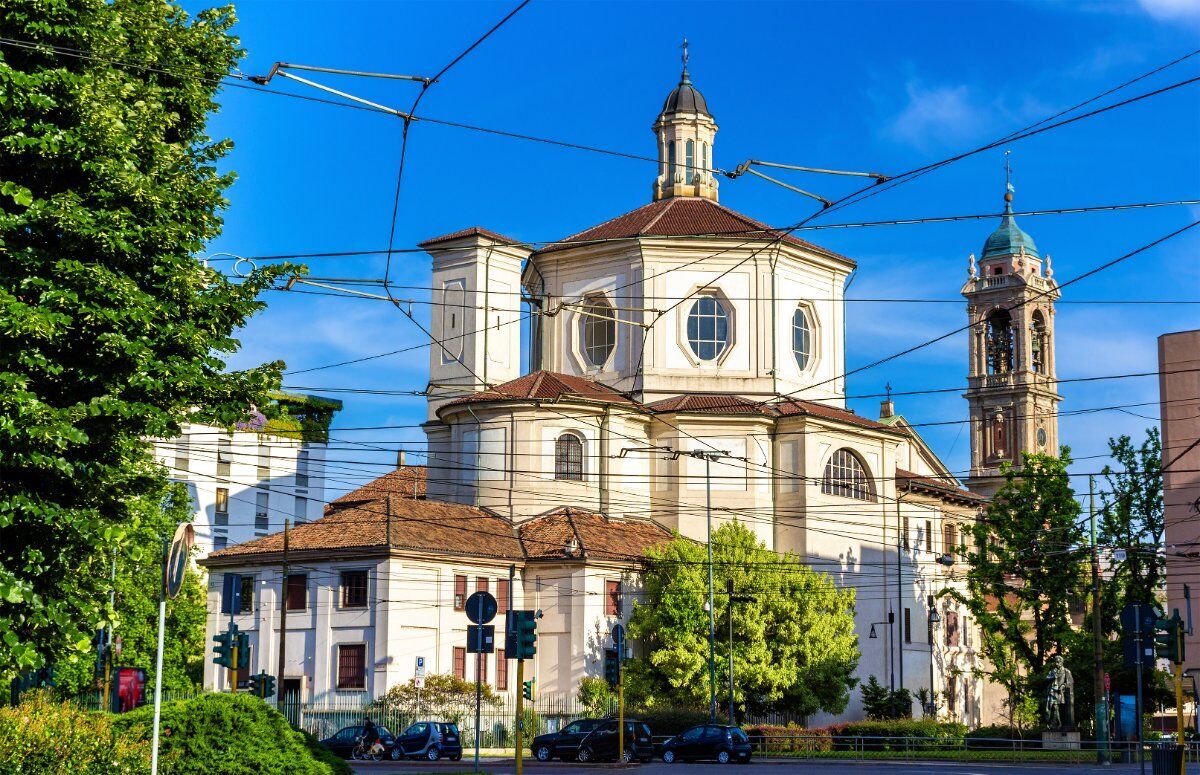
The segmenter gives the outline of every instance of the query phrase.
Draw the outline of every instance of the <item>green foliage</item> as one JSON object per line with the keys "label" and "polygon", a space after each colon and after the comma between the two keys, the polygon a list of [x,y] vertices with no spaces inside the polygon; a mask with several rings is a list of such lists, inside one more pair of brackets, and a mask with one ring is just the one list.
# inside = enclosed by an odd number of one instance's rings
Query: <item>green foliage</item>
{"label": "green foliage", "polygon": [[[105,607],[112,552],[132,558],[139,502],[159,489],[164,473],[153,464],[150,439],[174,437],[193,409],[192,418],[231,427],[279,385],[282,363],[244,371],[226,371],[225,358],[239,348],[234,332],[264,306],[258,295],[278,277],[300,270],[280,264],[235,283],[194,258],[220,232],[223,192],[233,178],[216,167],[232,145],[206,136],[205,123],[221,80],[240,57],[231,9],[206,10],[191,19],[175,5],[157,0],[11,0],[0,5],[0,27],[7,36],[37,43],[38,48],[3,48],[0,57],[0,411],[0,622],[0,681],[50,661],[65,662],[87,650],[96,628],[113,615]],[[79,51],[83,56],[65,57],[50,46]]]}
{"label": "green foliage", "polygon": [[703,711],[663,707],[661,708],[627,710],[627,716],[635,717],[648,725],[655,736],[678,734],[693,726],[706,723],[710,720],[707,711]]}
{"label": "green foliage", "polygon": [[[414,679],[392,687],[376,704],[381,710],[400,713],[407,717],[416,718],[434,717],[447,721],[458,723],[474,713],[476,698],[476,685],[474,681],[467,681],[452,674],[432,674],[425,676],[425,686],[418,691]],[[502,702],[500,696],[485,682],[481,688],[482,705],[497,706]]]}
{"label": "green foliage", "polygon": [[[836,714],[846,707],[859,654],[853,621],[853,590],[839,590],[828,576],[813,571],[797,557],[770,552],[746,526],[731,521],[713,533],[714,572],[716,588],[715,614],[719,633],[725,633],[731,606],[725,591],[727,578],[734,581],[736,594],[753,596],[754,601],[733,603],[735,705],[745,711],[777,710],[810,715],[822,710]],[[649,553],[642,600],[636,603],[629,623],[630,636],[648,645],[648,656],[626,661],[626,695],[648,709],[664,704],[693,708],[708,707],[708,637],[706,549],[693,541],[680,538]],[[716,638],[718,686],[728,686],[728,645],[725,637]]]}
{"label": "green foliage", "polygon": [[[832,726],[827,729],[836,737],[881,738],[870,742],[857,744],[861,750],[908,750],[935,749],[961,744],[967,731],[966,725],[955,722],[940,722],[929,719],[900,719],[896,720],[868,720]],[[849,741],[835,739],[835,750],[856,745]],[[904,741],[897,738],[909,738]]]}
{"label": "green foliage", "polygon": [[581,679],[577,695],[578,702],[585,707],[589,715],[596,716],[608,715],[618,704],[617,692],[604,679],[597,677],[586,677]]}
{"label": "green foliage", "polygon": [[974,542],[964,551],[967,561],[967,593],[951,589],[944,592],[966,606],[981,630],[981,654],[991,667],[987,674],[1007,689],[1011,703],[1037,694],[1051,657],[1064,652],[1064,642],[1071,633],[1069,602],[1081,592],[1084,575],[1076,549],[1084,535],[1079,520],[1080,509],[1066,471],[1071,460],[1066,446],[1058,458],[1048,455],[1025,455],[1020,471],[1005,467],[1005,482],[988,506],[986,517],[967,528]]}
{"label": "green foliage", "polygon": [[908,689],[891,690],[879,683],[873,674],[861,687],[864,710],[868,718],[880,720],[901,719],[911,718],[912,714],[913,695]]}
{"label": "green foliage", "polygon": [[133,737],[116,733],[113,715],[85,711],[66,703],[54,702],[47,691],[34,691],[25,695],[19,705],[14,707],[0,706],[0,772],[16,775],[95,775],[146,773],[150,772],[150,745]]}
{"label": "green foliage", "polygon": [[1010,725],[996,724],[979,727],[966,733],[967,749],[1012,749],[1012,743],[1006,741],[1019,740],[1040,740],[1040,731],[1015,727]]}
{"label": "green foliage", "polygon": [[[262,700],[245,694],[205,694],[189,700],[163,703],[160,744],[160,771],[166,775],[204,775],[218,772],[230,775],[250,775],[260,773],[273,773],[293,775],[343,775],[351,772],[345,762],[314,749],[315,741],[290,727],[284,716]],[[152,707],[146,706],[116,718],[115,727],[142,740],[150,740],[152,733]]]}
{"label": "green foliage", "polygon": [[1127,435],[1109,440],[1110,452],[1117,465],[1117,471],[1107,464],[1103,470],[1107,484],[1102,495],[1102,506],[1098,515],[1098,543],[1127,548],[1127,558],[1116,564],[1112,581],[1121,586],[1124,591],[1123,603],[1142,602],[1158,607],[1158,597],[1164,582],[1166,557],[1160,552],[1165,528],[1161,469],[1162,459],[1161,437],[1157,428],[1148,428],[1146,439],[1136,448]]}

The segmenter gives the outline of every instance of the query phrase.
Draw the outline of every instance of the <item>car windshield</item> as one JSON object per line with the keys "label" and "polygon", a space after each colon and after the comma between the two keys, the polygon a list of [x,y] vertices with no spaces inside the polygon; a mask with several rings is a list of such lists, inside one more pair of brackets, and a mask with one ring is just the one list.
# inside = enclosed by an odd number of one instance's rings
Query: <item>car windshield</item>
{"label": "car windshield", "polygon": [[381,736],[392,736],[389,730],[385,727],[381,726],[376,726],[377,733]]}
{"label": "car windshield", "polygon": [[406,729],[404,733],[406,735],[414,735],[424,733],[427,727],[426,723],[417,723]]}

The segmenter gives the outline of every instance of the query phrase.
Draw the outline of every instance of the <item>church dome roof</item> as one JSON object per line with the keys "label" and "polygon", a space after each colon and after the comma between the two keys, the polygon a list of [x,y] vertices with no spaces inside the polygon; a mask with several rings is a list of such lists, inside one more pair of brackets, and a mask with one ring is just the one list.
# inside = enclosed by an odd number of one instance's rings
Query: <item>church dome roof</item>
{"label": "church dome roof", "polygon": [[982,254],[982,260],[991,257],[1020,254],[1023,246],[1025,254],[1036,258],[1040,257],[1033,239],[1016,224],[1012,209],[1012,193],[1005,193],[1005,211],[1000,225],[986,240]]}
{"label": "church dome roof", "polygon": [[688,112],[699,113],[711,116],[709,112],[705,98],[693,85],[686,67],[682,73],[680,83],[670,92],[663,106],[662,114],[666,115],[679,112]]}

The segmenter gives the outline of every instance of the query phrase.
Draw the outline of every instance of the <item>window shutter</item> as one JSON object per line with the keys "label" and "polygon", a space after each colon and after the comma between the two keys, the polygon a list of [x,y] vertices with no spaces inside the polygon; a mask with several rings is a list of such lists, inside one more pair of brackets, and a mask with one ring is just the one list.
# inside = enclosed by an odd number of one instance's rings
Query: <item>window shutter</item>
{"label": "window shutter", "polygon": [[508,671],[506,657],[504,649],[496,649],[496,688],[502,690],[507,690],[507,685]]}
{"label": "window shutter", "polygon": [[489,580],[485,577],[477,577],[476,584],[476,591],[480,591],[485,592],[489,591]]}
{"label": "window shutter", "polygon": [[497,579],[497,592],[496,596],[497,600],[497,614],[504,614],[508,609],[508,601],[510,590],[510,581],[507,579]]}
{"label": "window shutter", "polygon": [[620,617],[620,581],[606,581],[606,616]]}
{"label": "window shutter", "polygon": [[453,652],[453,670],[454,674],[457,678],[465,680],[465,669],[466,651],[464,647],[454,647]]}
{"label": "window shutter", "polygon": [[454,599],[453,604],[454,610],[464,610],[467,590],[467,577],[462,575],[456,575],[454,578]]}

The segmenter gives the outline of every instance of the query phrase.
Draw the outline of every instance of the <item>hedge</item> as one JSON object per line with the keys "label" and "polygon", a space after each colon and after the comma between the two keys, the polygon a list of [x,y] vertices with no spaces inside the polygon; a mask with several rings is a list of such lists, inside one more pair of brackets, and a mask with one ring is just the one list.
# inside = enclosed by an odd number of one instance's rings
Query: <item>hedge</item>
{"label": "hedge", "polygon": [[[160,771],[165,775],[206,775],[213,772],[228,775],[267,775],[350,775],[349,766],[322,746],[313,738],[291,728],[284,716],[260,699],[246,694],[205,694],[192,699],[163,703],[160,740]],[[117,718],[114,726],[141,740],[150,740],[152,733],[153,707],[145,706]]]}
{"label": "hedge", "polygon": [[938,750],[948,747],[961,747],[967,731],[964,724],[926,720],[899,720],[877,721],[869,720],[833,725],[822,728],[806,729],[795,725],[780,726],[760,725],[747,730],[760,752],[768,753],[846,751],[897,751]]}
{"label": "hedge", "polygon": [[987,749],[1012,749],[1012,740],[1036,741],[1037,745],[1031,746],[1027,745],[1021,746],[1026,749],[1040,747],[1041,730],[1020,730],[1010,725],[993,725],[983,726],[971,731],[966,734],[966,748],[978,750]]}
{"label": "hedge", "polygon": [[693,726],[709,723],[709,715],[707,711],[697,711],[681,709],[663,709],[661,710],[647,710],[627,712],[627,717],[645,722],[650,728],[653,736],[671,736],[676,735]]}
{"label": "hedge", "polygon": [[0,771],[8,775],[88,775],[141,775],[150,771],[150,744],[119,732],[115,726],[115,717],[110,714],[83,710],[70,704],[54,701],[46,691],[34,691],[25,694],[20,704],[14,707],[0,707]]}

